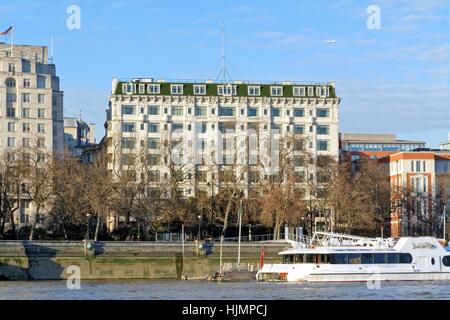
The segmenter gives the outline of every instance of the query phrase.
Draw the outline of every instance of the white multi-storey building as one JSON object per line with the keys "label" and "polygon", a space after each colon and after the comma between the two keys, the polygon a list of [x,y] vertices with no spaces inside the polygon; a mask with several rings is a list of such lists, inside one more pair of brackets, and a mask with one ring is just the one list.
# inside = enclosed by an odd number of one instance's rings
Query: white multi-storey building
{"label": "white multi-storey building", "polygon": [[[172,140],[176,134],[184,138],[194,136],[193,142],[187,144],[183,156],[189,160],[185,163],[194,174],[190,175],[180,191],[185,197],[192,197],[201,192],[210,193],[218,193],[219,185],[217,175],[205,161],[198,157],[198,152],[204,155],[210,150],[215,150],[218,162],[227,163],[227,159],[233,158],[229,151],[223,151],[216,148],[227,145],[229,136],[237,138],[235,150],[240,154],[253,154],[256,159],[268,155],[258,145],[245,150],[244,144],[239,144],[239,137],[248,137],[251,130],[261,136],[265,134],[270,135],[276,132],[279,135],[290,134],[304,136],[306,142],[301,152],[307,152],[316,158],[321,155],[331,156],[337,160],[339,145],[338,140],[339,106],[340,100],[336,95],[334,83],[299,83],[295,82],[271,83],[258,83],[238,81],[224,83],[209,81],[171,81],[148,79],[139,79],[125,80],[113,79],[106,126],[106,148],[109,170],[114,171],[128,164],[130,159],[137,159],[142,152],[149,155],[154,175],[163,180],[168,178],[169,170],[163,163],[168,163],[161,151],[161,146],[167,139]],[[245,172],[247,181],[252,182],[260,172]],[[301,173],[303,163],[296,169]],[[248,156],[245,165],[249,165]]]}
{"label": "white multi-storey building", "polygon": [[[56,75],[55,65],[48,60],[48,47],[42,46],[14,45],[12,48],[9,44],[0,43],[0,155],[8,157],[12,160],[17,156],[14,151],[21,147],[42,150],[41,160],[45,162],[44,155],[63,151],[63,94],[59,86],[59,79]],[[24,200],[19,211],[18,222],[25,223],[29,221],[32,205]]]}

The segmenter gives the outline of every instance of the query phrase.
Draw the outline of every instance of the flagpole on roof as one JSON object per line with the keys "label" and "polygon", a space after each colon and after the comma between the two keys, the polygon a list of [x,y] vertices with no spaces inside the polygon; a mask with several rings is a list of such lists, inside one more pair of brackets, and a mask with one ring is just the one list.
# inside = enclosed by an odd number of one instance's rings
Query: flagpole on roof
{"label": "flagpole on roof", "polygon": [[11,58],[13,55],[13,38],[14,32],[12,26],[11,29],[11,39],[10,37],[11,45]]}

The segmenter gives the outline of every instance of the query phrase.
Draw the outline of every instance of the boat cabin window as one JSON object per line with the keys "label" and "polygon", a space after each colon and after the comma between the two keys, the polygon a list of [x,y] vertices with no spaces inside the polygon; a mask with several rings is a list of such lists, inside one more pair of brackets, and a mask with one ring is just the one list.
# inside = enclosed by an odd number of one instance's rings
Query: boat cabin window
{"label": "boat cabin window", "polygon": [[395,253],[388,253],[387,256],[387,260],[388,262],[386,263],[391,264],[395,264],[399,263],[399,255]]}
{"label": "boat cabin window", "polygon": [[309,263],[313,264],[313,263],[317,264],[322,263],[330,263],[330,255],[324,254],[291,254],[289,255],[283,255],[283,263],[287,264],[300,263]]}
{"label": "boat cabin window", "polygon": [[449,267],[450,267],[450,256],[445,256],[442,258],[442,262],[444,266]]}
{"label": "boat cabin window", "polygon": [[331,257],[331,264],[348,264],[348,255],[346,254],[332,254]]}
{"label": "boat cabin window", "polygon": [[348,263],[351,264],[361,264],[361,255],[359,254],[349,254],[348,257]]}
{"label": "boat cabin window", "polygon": [[374,262],[374,254],[362,254],[361,257],[361,263],[364,264],[373,264]]}
{"label": "boat cabin window", "polygon": [[383,264],[387,263],[387,255],[385,254],[374,254],[374,263],[377,264]]}
{"label": "boat cabin window", "polygon": [[400,253],[399,256],[399,262],[402,263],[411,263],[412,261],[412,256],[410,254],[406,253]]}
{"label": "boat cabin window", "polygon": [[[412,256],[408,253],[375,253],[353,254],[338,253],[340,254],[292,254],[283,256],[283,263],[288,264],[299,263],[322,264],[394,264],[407,264],[412,262]],[[450,266],[450,256],[447,256],[442,259],[445,266]]]}

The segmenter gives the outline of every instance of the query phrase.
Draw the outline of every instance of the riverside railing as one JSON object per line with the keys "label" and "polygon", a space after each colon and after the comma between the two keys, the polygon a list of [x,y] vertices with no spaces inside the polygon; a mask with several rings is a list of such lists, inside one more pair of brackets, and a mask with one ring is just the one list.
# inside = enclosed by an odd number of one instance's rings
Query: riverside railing
{"label": "riverside railing", "polygon": [[[252,235],[251,237],[247,236],[242,236],[241,238],[241,242],[256,242],[269,241],[273,241],[274,239],[274,235],[272,234],[265,234],[263,235]],[[239,237],[226,237],[225,239],[224,237],[224,242],[239,242]],[[215,237],[214,242],[220,242],[220,238],[216,238]],[[279,239],[282,240],[284,239]]]}

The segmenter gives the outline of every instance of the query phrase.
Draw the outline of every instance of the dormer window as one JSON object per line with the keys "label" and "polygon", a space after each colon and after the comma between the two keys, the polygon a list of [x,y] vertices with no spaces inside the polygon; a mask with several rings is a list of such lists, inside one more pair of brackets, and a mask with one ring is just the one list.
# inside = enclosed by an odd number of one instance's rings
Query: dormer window
{"label": "dormer window", "polygon": [[171,85],[171,94],[179,94],[179,95],[183,94],[183,85]]}
{"label": "dormer window", "polygon": [[283,96],[283,87],[279,86],[272,86],[271,89],[271,96],[276,96],[278,97]]}
{"label": "dormer window", "polygon": [[194,94],[197,95],[205,95],[206,93],[206,85],[194,85]]}
{"label": "dormer window", "polygon": [[308,87],[308,96],[314,96],[314,88],[312,87]]}
{"label": "dormer window", "polygon": [[133,84],[131,83],[127,83],[122,85],[122,92],[125,93],[132,94],[133,92]]}
{"label": "dormer window", "polygon": [[320,87],[317,87],[316,90],[316,95],[318,96],[325,97],[326,95],[326,87],[324,86]]}
{"label": "dormer window", "polygon": [[139,94],[145,94],[145,84],[139,84]]}
{"label": "dormer window", "polygon": [[293,87],[293,94],[294,96],[298,96],[302,97],[306,96],[306,88],[304,87]]}
{"label": "dormer window", "polygon": [[260,86],[249,86],[248,89],[248,95],[251,96],[260,96]]}
{"label": "dormer window", "polygon": [[147,92],[150,94],[159,94],[160,92],[160,85],[158,84],[149,84],[147,87]]}
{"label": "dormer window", "polygon": [[236,95],[236,86],[234,85],[219,85],[218,88],[218,95]]}

